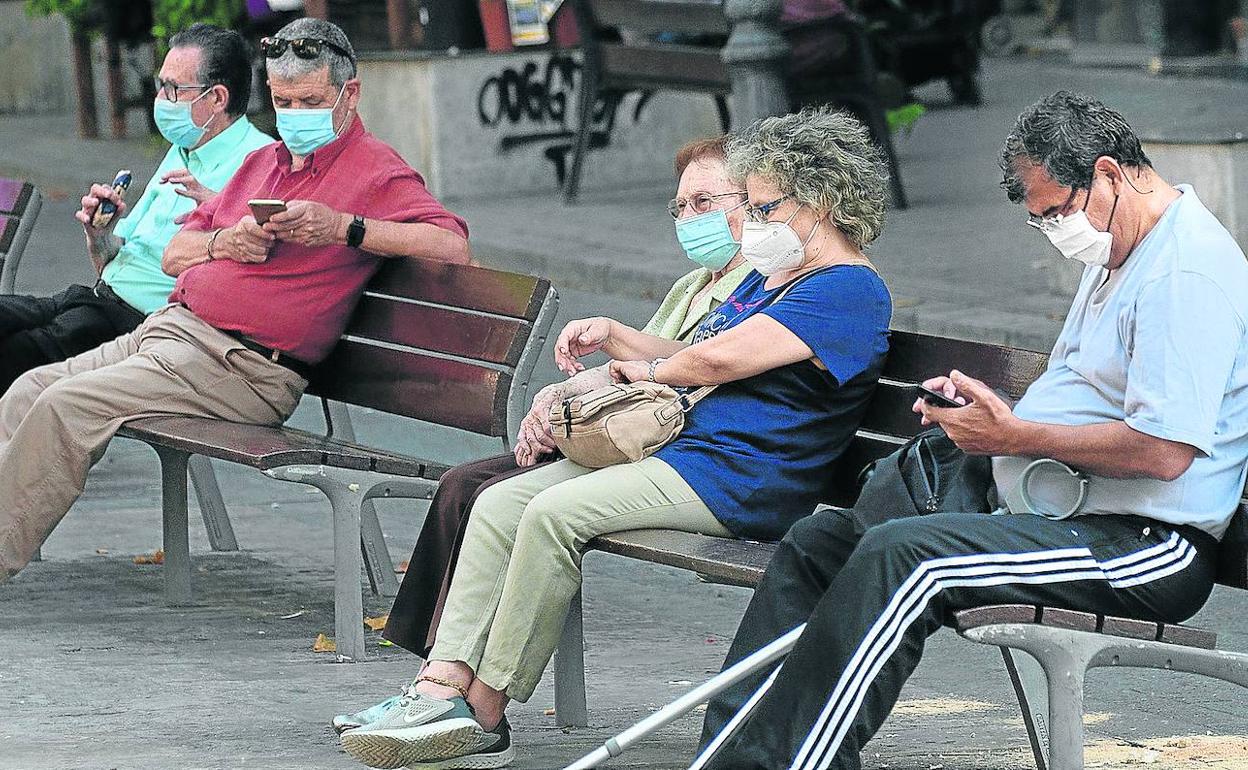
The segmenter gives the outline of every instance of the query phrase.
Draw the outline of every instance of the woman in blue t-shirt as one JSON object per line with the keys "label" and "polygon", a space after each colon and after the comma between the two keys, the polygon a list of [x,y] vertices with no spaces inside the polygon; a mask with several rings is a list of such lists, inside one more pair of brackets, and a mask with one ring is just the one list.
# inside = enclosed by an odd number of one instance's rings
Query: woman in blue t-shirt
{"label": "woman in blue t-shirt", "polygon": [[830,466],[847,446],[863,414],[886,353],[891,306],[889,292],[861,250],[878,236],[883,224],[887,184],[880,156],[861,123],[846,115],[824,109],[762,120],[729,142],[729,170],[749,191],[740,251],[755,269],[726,301],[704,319],[690,344],[648,335],[604,317],[569,323],[556,341],[556,363],[569,375],[583,369],[579,359],[601,350],[611,357],[612,376],[619,381],[651,380],[679,387],[718,386],[688,414],[685,429],[675,441],[643,461],[593,470],[564,459],[484,489],[475,502],[429,662],[403,698],[374,723],[343,733],[343,745],[350,754],[378,768],[433,762],[440,767],[500,767],[513,757],[504,709],[509,699],[528,700],[555,648],[569,603],[580,586],[580,550],[595,535],[659,526],[716,536],[778,539],[796,519],[808,514],[826,492]]}

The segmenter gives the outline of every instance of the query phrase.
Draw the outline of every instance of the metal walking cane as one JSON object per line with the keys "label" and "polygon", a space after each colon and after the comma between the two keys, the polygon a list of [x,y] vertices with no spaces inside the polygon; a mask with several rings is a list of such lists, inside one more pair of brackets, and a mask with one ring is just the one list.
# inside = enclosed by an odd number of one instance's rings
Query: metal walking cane
{"label": "metal walking cane", "polygon": [[608,740],[599,748],[564,768],[564,770],[590,770],[619,755],[650,734],[667,725],[764,666],[787,654],[794,646],[807,625],[802,624],[705,682],[656,712]]}

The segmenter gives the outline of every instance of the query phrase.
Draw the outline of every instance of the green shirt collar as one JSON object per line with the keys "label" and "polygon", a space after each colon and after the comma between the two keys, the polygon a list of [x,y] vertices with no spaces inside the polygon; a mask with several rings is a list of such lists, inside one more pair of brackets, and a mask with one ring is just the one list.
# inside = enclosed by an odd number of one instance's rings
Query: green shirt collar
{"label": "green shirt collar", "polygon": [[193,163],[201,167],[215,167],[227,161],[233,162],[238,156],[248,154],[242,147],[251,132],[250,124],[247,116],[239,116],[229,127],[200,147],[189,151],[179,148],[178,152],[189,169]]}

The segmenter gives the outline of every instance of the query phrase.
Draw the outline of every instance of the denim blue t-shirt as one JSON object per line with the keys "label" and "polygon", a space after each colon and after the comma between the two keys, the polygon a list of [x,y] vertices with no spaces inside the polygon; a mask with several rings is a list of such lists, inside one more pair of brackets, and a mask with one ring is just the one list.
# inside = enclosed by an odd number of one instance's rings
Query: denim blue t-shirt
{"label": "denim blue t-shirt", "polygon": [[753,271],[730,298],[707,316],[693,337],[694,345],[762,312],[784,326],[809,346],[828,371],[807,360],[719,386],[692,409],[678,438],[655,454],[679,473],[723,525],[740,537],[775,541],[798,519],[809,513],[829,492],[831,464],[845,449],[858,426],[881,369],[888,344],[891,298],[882,280],[868,267],[844,265],[828,268],[807,277],[771,306],[766,304],[783,287],[764,289],[765,277]]}
{"label": "denim blue t-shirt", "polygon": [[[1168,523],[1192,525],[1221,538],[1244,487],[1248,444],[1248,262],[1232,237],[1186,185],[1179,186],[1182,193],[1113,276],[1101,267],[1086,267],[1076,296],[1045,370],[1016,405],[1013,412],[1022,419],[1050,424],[1083,425],[1121,421],[1141,433],[1193,446],[1198,451],[1190,467],[1177,480],[1092,478],[1082,514],[1136,514]],[[1037,475],[1028,487],[1045,509],[1062,510],[1070,506],[1060,472],[1052,477]],[[1002,497],[1014,486],[1030,458],[998,457],[993,460],[995,481]]]}

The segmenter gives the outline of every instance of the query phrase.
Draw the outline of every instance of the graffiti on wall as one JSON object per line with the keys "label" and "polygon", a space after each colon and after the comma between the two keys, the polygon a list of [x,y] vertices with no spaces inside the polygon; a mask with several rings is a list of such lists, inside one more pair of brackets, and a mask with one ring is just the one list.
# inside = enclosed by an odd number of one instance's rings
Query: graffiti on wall
{"label": "graffiti on wall", "polygon": [[[554,51],[544,62],[530,60],[517,67],[508,67],[484,80],[477,97],[478,117],[482,126],[502,130],[499,148],[501,152],[536,146],[551,163],[558,183],[563,184],[575,145],[581,96],[582,64],[566,54]],[[591,109],[589,149],[608,146],[625,94],[610,91],[599,95]],[[632,111],[632,120],[635,124],[650,96],[649,92],[636,95],[636,103]]]}

